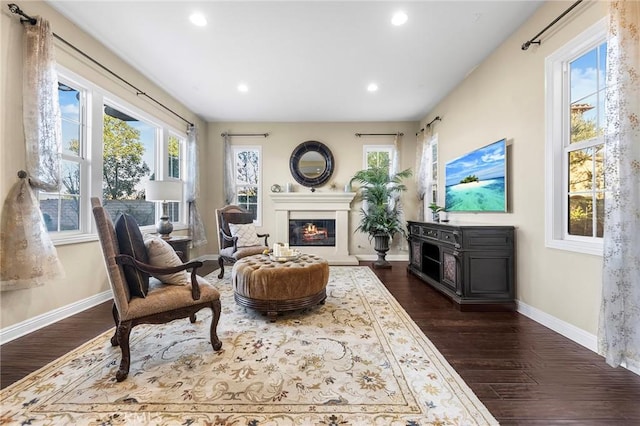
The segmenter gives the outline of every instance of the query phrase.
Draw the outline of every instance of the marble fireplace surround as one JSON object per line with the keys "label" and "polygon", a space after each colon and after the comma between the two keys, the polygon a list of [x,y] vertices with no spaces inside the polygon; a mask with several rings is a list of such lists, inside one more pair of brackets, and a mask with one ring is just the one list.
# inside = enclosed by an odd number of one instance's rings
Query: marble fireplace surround
{"label": "marble fireplace surround", "polygon": [[358,259],[354,256],[349,254],[349,215],[351,208],[351,203],[355,196],[355,192],[314,192],[304,193],[291,192],[287,193],[272,193],[270,196],[274,205],[276,225],[274,238],[269,240],[276,242],[289,242],[289,219],[336,219],[336,243],[334,247],[318,246],[304,246],[299,250],[323,257],[333,265],[358,265]]}

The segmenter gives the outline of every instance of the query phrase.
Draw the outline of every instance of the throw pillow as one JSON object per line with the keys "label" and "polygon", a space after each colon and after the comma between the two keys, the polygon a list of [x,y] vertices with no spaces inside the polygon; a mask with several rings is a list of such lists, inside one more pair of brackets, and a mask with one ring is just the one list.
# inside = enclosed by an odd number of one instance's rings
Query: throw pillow
{"label": "throw pillow", "polygon": [[[159,237],[151,236],[146,236],[144,242],[148,253],[150,265],[158,267],[166,267],[179,266],[183,264],[173,248],[165,241]],[[189,277],[186,271],[182,271],[172,274],[151,274],[156,278],[162,282],[168,284],[179,284],[181,285],[189,283]]]}
{"label": "throw pillow", "polygon": [[[226,212],[222,214],[222,228],[226,235],[231,235],[230,227],[229,226],[231,223],[236,224],[253,224],[253,216],[251,213],[243,212]],[[221,241],[223,248],[230,247],[234,245],[226,240]]]}
{"label": "throw pillow", "polygon": [[229,223],[229,226],[232,237],[238,236],[237,247],[243,247],[259,245],[260,244],[255,227],[254,223],[246,224],[239,224]]}
{"label": "throw pillow", "polygon": [[[128,255],[141,262],[148,263],[148,257],[143,238],[136,220],[130,215],[125,213],[118,216],[114,225],[118,242],[120,253]],[[123,270],[131,295],[144,298],[148,292],[149,284],[149,275],[130,265],[123,265]]]}

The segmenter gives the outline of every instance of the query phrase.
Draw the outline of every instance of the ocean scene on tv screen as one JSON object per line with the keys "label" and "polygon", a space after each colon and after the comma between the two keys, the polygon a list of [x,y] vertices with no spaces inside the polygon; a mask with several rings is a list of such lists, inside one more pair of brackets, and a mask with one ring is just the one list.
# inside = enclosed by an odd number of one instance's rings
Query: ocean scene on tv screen
{"label": "ocean scene on tv screen", "polygon": [[446,188],[445,193],[445,207],[447,211],[486,211],[502,212],[506,211],[506,154],[506,142],[504,139],[474,151],[447,163],[445,169]]}

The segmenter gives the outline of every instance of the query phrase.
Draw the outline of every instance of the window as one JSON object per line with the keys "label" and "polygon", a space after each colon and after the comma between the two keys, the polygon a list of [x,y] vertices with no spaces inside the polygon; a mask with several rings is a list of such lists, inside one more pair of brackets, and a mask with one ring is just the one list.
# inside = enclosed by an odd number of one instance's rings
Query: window
{"label": "window", "polygon": [[363,162],[363,167],[364,169],[376,167],[381,167],[389,170],[391,164],[394,146],[392,145],[365,145],[363,148],[364,155]]}
{"label": "window", "polygon": [[109,103],[104,104],[102,149],[103,153],[102,180],[102,192],[105,208],[110,214],[114,221],[120,213],[127,213],[134,217],[140,226],[153,225],[156,221],[156,214],[155,203],[145,201],[145,183],[151,179],[157,180],[161,179],[155,164],[156,152],[160,129],[134,117],[120,107],[116,107]]}
{"label": "window", "polygon": [[429,147],[431,151],[431,165],[430,182],[427,182],[427,188],[431,187],[431,200],[426,200],[429,201],[426,205],[433,203],[438,204],[438,135],[436,134],[430,137],[429,143]]}
{"label": "window", "polygon": [[[168,140],[167,155],[168,153],[168,172],[167,176],[170,178],[181,179],[183,180],[183,172],[184,168],[183,161],[185,157],[184,153],[186,149],[186,139],[177,135],[170,134]],[[177,202],[168,202],[169,221],[177,223],[181,222],[181,203]]]}
{"label": "window", "polygon": [[[153,230],[161,212],[159,203],[145,201],[145,183],[150,179],[163,179],[178,178],[184,180],[184,157],[186,136],[142,111],[126,104],[92,83],[60,67],[59,72],[59,99],[62,116],[62,186],[59,193],[40,193],[40,202],[45,222],[55,243],[82,241],[90,234],[93,225],[89,197],[100,195],[113,220],[122,212],[133,215],[141,227],[149,226],[149,231]],[[170,219],[176,227],[185,225],[185,203],[170,203]]]}
{"label": "window", "polygon": [[606,195],[603,171],[605,114],[604,107],[606,88],[606,28],[602,20],[546,59],[547,97],[547,186],[546,244],[550,247],[592,254],[601,254],[604,218],[604,200]]}
{"label": "window", "polygon": [[61,187],[58,193],[39,192],[39,199],[44,221],[49,232],[78,231],[80,227],[81,187],[81,173],[86,170],[86,163],[85,159],[86,151],[85,114],[86,91],[70,82],[60,79],[58,86],[59,101],[61,113],[62,144],[61,163]]}
{"label": "window", "polygon": [[262,201],[260,188],[261,186],[261,147],[233,146],[234,160],[234,167],[236,204],[252,212],[253,213],[254,221],[258,227],[261,223],[261,210]]}

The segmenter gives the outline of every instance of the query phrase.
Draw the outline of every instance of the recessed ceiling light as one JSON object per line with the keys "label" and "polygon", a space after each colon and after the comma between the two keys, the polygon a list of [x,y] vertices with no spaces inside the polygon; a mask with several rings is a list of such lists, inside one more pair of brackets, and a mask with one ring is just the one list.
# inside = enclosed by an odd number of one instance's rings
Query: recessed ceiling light
{"label": "recessed ceiling light", "polygon": [[189,18],[192,23],[197,26],[203,27],[207,25],[207,21],[205,16],[202,13],[196,12],[192,14],[191,14]]}
{"label": "recessed ceiling light", "polygon": [[378,85],[374,83],[370,83],[367,87],[367,90],[370,92],[374,92],[378,90]]}
{"label": "recessed ceiling light", "polygon": [[242,83],[240,84],[239,84],[237,88],[238,90],[239,91],[244,93],[248,92],[249,88],[247,84]]}
{"label": "recessed ceiling light", "polygon": [[407,22],[408,18],[407,14],[402,11],[397,11],[393,16],[391,21],[393,25],[398,26],[405,24]]}

